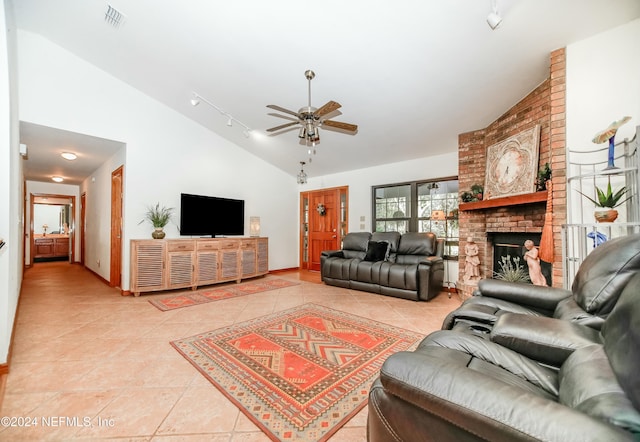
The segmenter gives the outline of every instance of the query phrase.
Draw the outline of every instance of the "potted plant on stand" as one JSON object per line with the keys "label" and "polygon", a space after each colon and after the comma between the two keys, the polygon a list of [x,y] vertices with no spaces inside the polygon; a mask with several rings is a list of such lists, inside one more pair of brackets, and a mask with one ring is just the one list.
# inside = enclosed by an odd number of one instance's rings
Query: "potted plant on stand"
{"label": "potted plant on stand", "polygon": [[594,212],[594,216],[597,222],[613,222],[618,216],[618,211],[614,209],[627,201],[632,197],[630,196],[622,201],[620,201],[628,190],[628,189],[624,186],[615,192],[613,192],[610,180],[609,178],[606,192],[596,186],[595,188],[597,197],[596,199],[590,197],[581,192],[578,192],[598,207],[604,210],[597,210]]}
{"label": "potted plant on stand", "polygon": [[166,235],[163,229],[169,222],[173,214],[174,209],[163,206],[161,208],[158,202],[155,206],[149,206],[145,214],[145,217],[139,224],[145,221],[149,221],[154,227],[154,231],[151,236],[155,239],[162,239]]}

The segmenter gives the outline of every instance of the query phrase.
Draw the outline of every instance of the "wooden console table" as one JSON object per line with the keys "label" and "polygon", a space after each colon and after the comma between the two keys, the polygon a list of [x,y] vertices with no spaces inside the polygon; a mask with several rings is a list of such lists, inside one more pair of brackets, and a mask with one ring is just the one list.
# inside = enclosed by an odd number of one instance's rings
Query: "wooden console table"
{"label": "wooden console table", "polygon": [[34,257],[35,259],[42,258],[48,258],[65,257],[69,256],[69,236],[61,234],[50,234],[45,236],[41,235],[34,235],[34,244],[35,248]]}
{"label": "wooden console table", "polygon": [[190,287],[194,290],[200,286],[232,281],[239,282],[244,279],[268,274],[268,238],[220,238],[131,240],[131,273],[130,290],[137,297],[141,292],[165,290]]}

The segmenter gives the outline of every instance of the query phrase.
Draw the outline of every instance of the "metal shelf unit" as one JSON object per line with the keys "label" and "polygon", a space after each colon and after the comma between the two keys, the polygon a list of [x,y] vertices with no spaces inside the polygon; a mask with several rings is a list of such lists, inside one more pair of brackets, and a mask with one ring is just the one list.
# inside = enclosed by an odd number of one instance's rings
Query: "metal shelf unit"
{"label": "metal shelf unit", "polygon": [[[563,280],[564,288],[570,288],[579,266],[589,253],[603,241],[640,232],[640,196],[638,192],[640,188],[640,182],[638,162],[638,149],[640,145],[640,125],[632,139],[625,139],[615,145],[615,162],[619,167],[606,170],[608,145],[603,148],[577,151],[569,149],[567,157],[567,215],[568,223],[562,226]],[[596,223],[593,215],[592,204],[579,193],[595,197],[595,187],[605,188],[610,181],[614,189],[624,186],[628,189],[627,195],[632,197],[619,208],[620,216],[614,223]]]}

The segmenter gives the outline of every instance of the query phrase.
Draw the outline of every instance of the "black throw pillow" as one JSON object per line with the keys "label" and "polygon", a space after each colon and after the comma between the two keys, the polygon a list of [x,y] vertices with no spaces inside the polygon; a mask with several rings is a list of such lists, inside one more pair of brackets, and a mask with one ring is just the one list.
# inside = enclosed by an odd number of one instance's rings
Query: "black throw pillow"
{"label": "black throw pillow", "polygon": [[389,251],[390,243],[387,241],[369,241],[366,254],[364,260],[367,261],[383,261],[387,259]]}

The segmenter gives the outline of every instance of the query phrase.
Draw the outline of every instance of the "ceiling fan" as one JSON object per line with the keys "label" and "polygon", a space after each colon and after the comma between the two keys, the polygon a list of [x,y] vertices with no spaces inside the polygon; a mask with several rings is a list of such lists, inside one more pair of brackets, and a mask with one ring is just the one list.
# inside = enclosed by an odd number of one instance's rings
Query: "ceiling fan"
{"label": "ceiling fan", "polygon": [[319,131],[319,127],[324,126],[339,129],[348,132],[356,133],[358,128],[357,125],[330,120],[323,117],[335,111],[341,107],[339,103],[331,100],[319,108],[311,107],[311,80],[315,77],[315,73],[311,70],[307,70],[304,74],[308,81],[308,106],[300,108],[298,113],[276,105],[267,105],[268,108],[297,117],[297,121],[293,121],[288,123],[267,129],[267,132],[274,132],[296,125],[300,125],[299,138],[305,140],[306,144],[314,145],[320,141]]}

